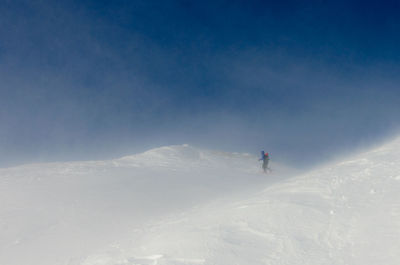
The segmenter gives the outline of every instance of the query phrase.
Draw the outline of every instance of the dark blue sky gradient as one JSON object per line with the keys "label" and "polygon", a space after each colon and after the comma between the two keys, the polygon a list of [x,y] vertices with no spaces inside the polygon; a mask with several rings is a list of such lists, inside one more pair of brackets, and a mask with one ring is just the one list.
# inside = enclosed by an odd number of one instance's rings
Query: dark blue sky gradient
{"label": "dark blue sky gradient", "polygon": [[399,127],[400,101],[399,76],[400,64],[400,1],[111,1],[44,1],[1,1],[0,7],[0,166],[37,161],[103,159],[138,152],[161,145],[188,143],[209,148],[237,151],[257,152],[262,148],[271,151],[275,158],[298,166],[311,165],[378,141],[396,133]]}

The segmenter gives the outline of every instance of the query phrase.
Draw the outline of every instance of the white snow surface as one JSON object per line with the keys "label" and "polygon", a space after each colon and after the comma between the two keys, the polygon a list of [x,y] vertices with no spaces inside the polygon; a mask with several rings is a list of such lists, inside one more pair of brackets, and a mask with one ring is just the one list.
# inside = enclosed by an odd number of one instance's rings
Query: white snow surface
{"label": "white snow surface", "polygon": [[148,265],[152,264],[179,265],[205,264],[209,265],[306,264],[400,264],[400,137],[380,147],[301,174],[279,165],[272,163],[273,172],[266,175],[261,172],[257,157],[253,155],[202,150],[186,145],[157,148],[144,153],[108,161],[100,161],[36,164],[0,169],[0,265]]}

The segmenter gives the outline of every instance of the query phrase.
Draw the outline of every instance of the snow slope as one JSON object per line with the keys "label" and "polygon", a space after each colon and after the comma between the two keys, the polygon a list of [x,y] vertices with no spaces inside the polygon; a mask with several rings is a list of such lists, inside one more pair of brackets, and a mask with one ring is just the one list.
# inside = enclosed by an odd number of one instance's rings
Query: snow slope
{"label": "snow slope", "polygon": [[400,139],[375,150],[361,154],[345,161],[327,166],[288,180],[270,185],[260,192],[238,201],[212,203],[177,216],[172,216],[133,233],[131,245],[127,248],[117,245],[85,259],[84,265],[103,264],[255,264],[400,264]]}
{"label": "snow slope", "polygon": [[287,178],[290,172],[279,166],[268,178],[260,172],[256,157],[250,155],[222,153],[200,150],[187,146],[164,147],[141,154],[110,161],[62,163],[30,165],[0,170],[0,264],[62,264],[75,265],[222,264],[400,264],[400,138],[377,149],[316,169],[309,173]]}
{"label": "snow slope", "polygon": [[0,169],[0,264],[15,265],[36,265],[80,264],[89,254],[116,242],[122,243],[131,240],[131,234],[145,225],[155,221],[166,215],[178,213],[227,195],[245,193],[249,190],[258,189],[260,183],[265,183],[265,176],[260,173],[259,165],[256,157],[246,154],[237,154],[200,150],[186,145],[157,148],[144,153],[108,161],[100,161],[36,164],[26,165],[12,168]]}

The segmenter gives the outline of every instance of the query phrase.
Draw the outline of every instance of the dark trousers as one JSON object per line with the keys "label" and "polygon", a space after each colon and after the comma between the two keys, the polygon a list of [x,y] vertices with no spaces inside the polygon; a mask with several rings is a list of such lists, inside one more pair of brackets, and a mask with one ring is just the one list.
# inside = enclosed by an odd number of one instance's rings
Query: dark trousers
{"label": "dark trousers", "polygon": [[269,159],[265,159],[264,158],[262,167],[264,171],[265,173],[268,168],[268,165]]}

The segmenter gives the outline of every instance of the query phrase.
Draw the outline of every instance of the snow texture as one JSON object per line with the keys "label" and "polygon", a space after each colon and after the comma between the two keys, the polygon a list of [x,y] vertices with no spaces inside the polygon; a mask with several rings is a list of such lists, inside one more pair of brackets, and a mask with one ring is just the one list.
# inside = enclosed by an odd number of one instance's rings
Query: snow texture
{"label": "snow texture", "polygon": [[36,164],[0,169],[0,264],[15,265],[138,265],[251,264],[400,264],[400,138],[379,148],[300,174],[272,162],[273,172],[268,175],[263,174],[256,156],[202,150],[185,145],[159,148],[140,154],[107,161]]}

